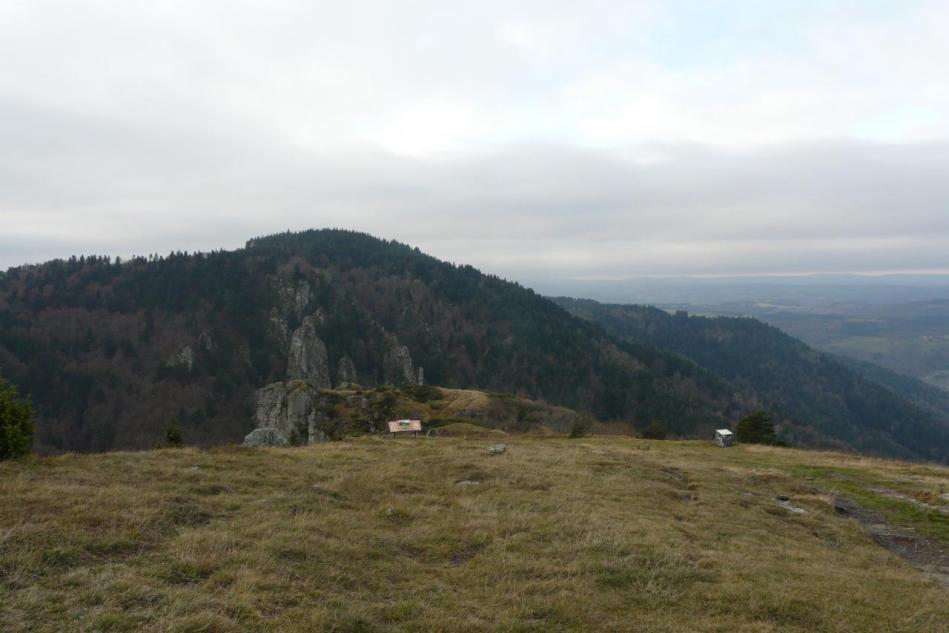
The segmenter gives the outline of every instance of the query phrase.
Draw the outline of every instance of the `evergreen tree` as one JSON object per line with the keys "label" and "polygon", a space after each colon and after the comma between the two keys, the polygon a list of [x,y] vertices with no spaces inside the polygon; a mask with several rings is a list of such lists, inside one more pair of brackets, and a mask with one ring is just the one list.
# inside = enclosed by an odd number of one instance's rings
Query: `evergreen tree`
{"label": "evergreen tree", "polygon": [[739,442],[746,443],[767,444],[772,445],[777,444],[775,434],[774,425],[770,415],[764,411],[756,411],[739,421],[736,428],[736,435]]}
{"label": "evergreen tree", "polygon": [[590,418],[584,415],[581,415],[576,417],[570,429],[569,437],[575,439],[584,437],[588,435],[592,426],[592,422]]}
{"label": "evergreen tree", "polygon": [[177,418],[171,418],[168,423],[165,429],[165,433],[164,446],[170,448],[181,448],[184,444],[184,442],[178,426]]}
{"label": "evergreen tree", "polygon": [[29,400],[18,396],[16,388],[0,377],[0,460],[14,459],[28,453],[32,445],[34,426],[32,406]]}

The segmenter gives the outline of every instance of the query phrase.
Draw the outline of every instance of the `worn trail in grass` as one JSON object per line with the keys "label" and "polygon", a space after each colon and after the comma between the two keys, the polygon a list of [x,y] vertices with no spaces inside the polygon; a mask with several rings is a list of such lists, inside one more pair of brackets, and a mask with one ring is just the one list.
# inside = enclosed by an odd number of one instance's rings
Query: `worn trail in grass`
{"label": "worn trail in grass", "polygon": [[[625,438],[562,439],[510,437],[505,455],[485,456],[486,439],[355,440],[295,449],[170,450],[52,458],[0,465],[0,620],[8,631],[711,631],[944,631],[949,617],[949,595],[941,586],[878,545],[857,522],[834,511],[832,496],[844,490],[906,529],[924,533],[935,542],[948,543],[941,512],[871,491],[884,488],[938,506],[949,489],[948,469],[793,450],[746,447],[722,450],[702,442],[650,442]],[[794,512],[776,502],[778,495],[789,496]]]}

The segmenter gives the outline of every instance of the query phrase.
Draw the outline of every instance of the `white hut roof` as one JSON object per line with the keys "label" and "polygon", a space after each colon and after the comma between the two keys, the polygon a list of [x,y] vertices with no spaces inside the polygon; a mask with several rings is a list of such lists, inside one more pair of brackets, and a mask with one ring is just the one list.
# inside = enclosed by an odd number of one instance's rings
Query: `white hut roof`
{"label": "white hut roof", "polygon": [[715,433],[725,436],[734,434],[728,429],[719,429],[715,431],[717,432]]}

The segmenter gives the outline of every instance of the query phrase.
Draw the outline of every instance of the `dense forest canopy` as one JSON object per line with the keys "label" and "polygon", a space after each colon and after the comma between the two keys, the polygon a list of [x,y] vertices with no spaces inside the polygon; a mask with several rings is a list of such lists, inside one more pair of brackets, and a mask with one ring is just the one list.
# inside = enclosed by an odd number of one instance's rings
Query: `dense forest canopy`
{"label": "dense forest canopy", "polygon": [[616,339],[629,342],[648,342],[662,349],[688,358],[746,392],[755,394],[763,406],[781,415],[783,439],[799,445],[835,445],[884,454],[926,458],[944,461],[949,457],[949,412],[928,406],[922,407],[909,401],[896,391],[870,379],[834,357],[818,352],[774,327],[752,318],[692,316],[683,311],[673,313],[647,306],[604,304],[588,300],[557,298],[556,302],[573,314],[595,322]]}
{"label": "dense forest canopy", "polygon": [[[949,431],[940,418],[776,330],[751,319],[701,319],[654,309],[561,300],[559,305],[518,284],[428,256],[409,246],[350,231],[317,230],[257,237],[240,250],[130,258],[81,257],[10,269],[0,277],[0,373],[32,398],[37,411],[37,448],[43,451],[87,451],[150,446],[160,441],[169,420],[176,420],[186,443],[207,444],[237,441],[254,426],[255,391],[288,376],[288,348],[304,324],[325,351],[325,385],[353,374],[364,387],[413,378],[420,367],[427,383],[506,392],[571,407],[638,432],[656,421],[673,437],[704,436],[760,407],[774,411],[781,439],[795,444],[857,449],[889,455],[945,460],[949,451]],[[393,379],[393,358],[411,370]]]}
{"label": "dense forest canopy", "polygon": [[9,270],[0,281],[0,370],[35,400],[39,413],[38,446],[45,450],[98,450],[149,445],[172,416],[178,418],[187,441],[205,443],[237,440],[250,428],[255,389],[282,378],[287,366],[287,332],[292,332],[306,315],[318,315],[318,334],[325,344],[332,376],[343,356],[351,359],[361,383],[372,386],[386,380],[382,360],[393,339],[405,346],[430,383],[513,392],[588,411],[603,419],[627,421],[633,428],[661,418],[673,433],[692,434],[724,422],[743,408],[723,381],[684,358],[658,351],[650,344],[615,342],[593,324],[576,318],[532,291],[464,265],[445,263],[404,245],[349,231],[321,230],[256,238],[237,251],[138,257],[123,261],[106,257],[83,257]]}

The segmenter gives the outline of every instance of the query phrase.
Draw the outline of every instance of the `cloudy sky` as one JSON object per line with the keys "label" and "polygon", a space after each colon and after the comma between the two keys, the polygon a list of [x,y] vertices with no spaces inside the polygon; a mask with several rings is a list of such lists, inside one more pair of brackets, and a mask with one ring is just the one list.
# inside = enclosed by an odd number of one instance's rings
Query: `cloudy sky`
{"label": "cloudy sky", "polygon": [[949,4],[943,0],[595,1],[267,1],[0,0],[0,268],[78,253],[138,254],[237,247],[253,235],[323,226],[354,228],[416,245],[430,253],[516,279],[620,279],[640,276],[949,270]]}

